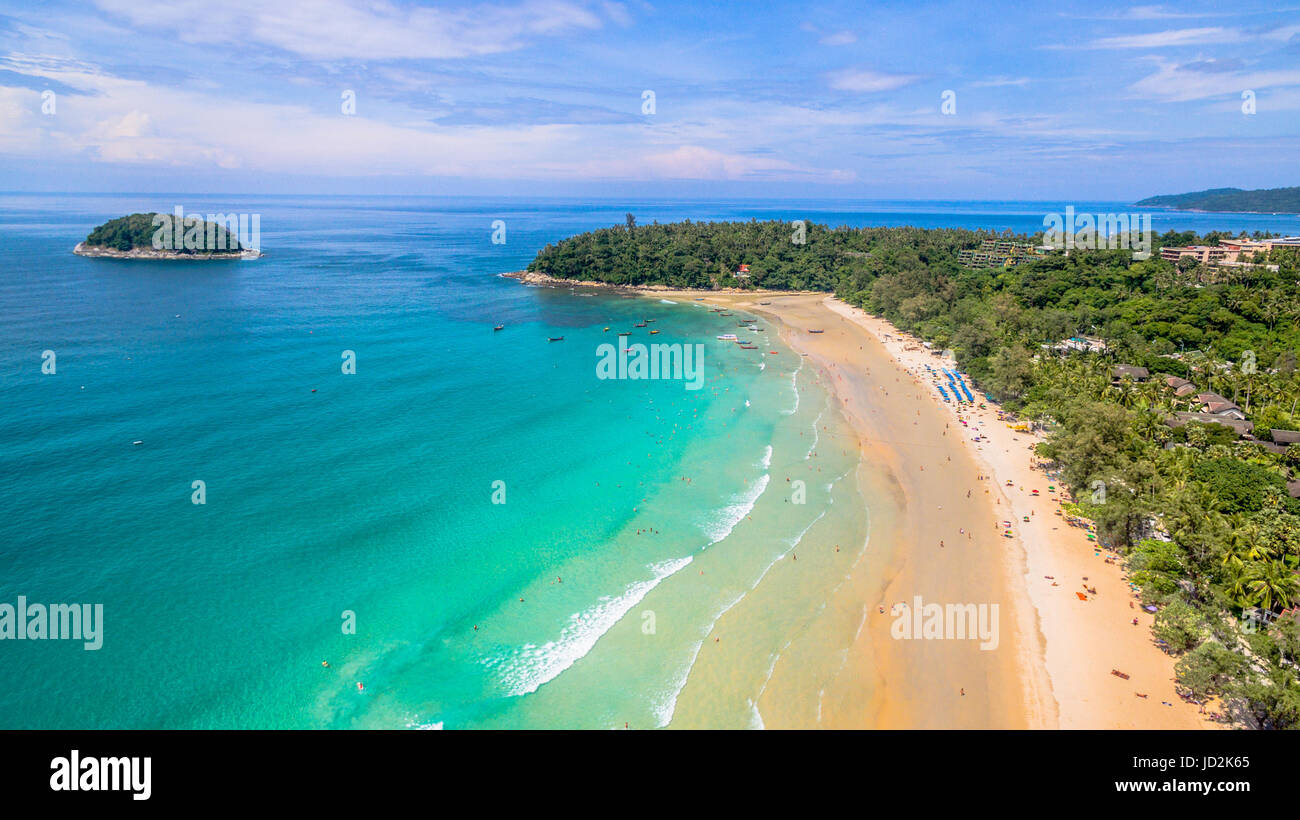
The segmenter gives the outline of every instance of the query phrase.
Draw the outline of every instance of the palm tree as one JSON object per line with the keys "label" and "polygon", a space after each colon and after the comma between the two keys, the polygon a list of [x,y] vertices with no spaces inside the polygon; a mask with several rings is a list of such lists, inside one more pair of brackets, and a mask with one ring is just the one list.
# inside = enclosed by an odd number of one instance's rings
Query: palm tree
{"label": "palm tree", "polygon": [[1241,606],[1247,605],[1250,601],[1247,590],[1248,578],[1243,567],[1237,564],[1230,564],[1228,568],[1228,574],[1226,586],[1226,592],[1235,603]]}
{"label": "palm tree", "polygon": [[1256,561],[1249,565],[1246,572],[1247,586],[1253,601],[1263,608],[1271,610],[1288,607],[1300,597],[1300,580],[1294,572],[1279,562],[1267,561]]}
{"label": "palm tree", "polygon": [[1241,567],[1244,563],[1243,558],[1253,561],[1272,560],[1272,550],[1260,537],[1260,528],[1243,513],[1234,513],[1225,518],[1219,517],[1228,528],[1227,537],[1229,548],[1222,563],[1226,565],[1231,563]]}

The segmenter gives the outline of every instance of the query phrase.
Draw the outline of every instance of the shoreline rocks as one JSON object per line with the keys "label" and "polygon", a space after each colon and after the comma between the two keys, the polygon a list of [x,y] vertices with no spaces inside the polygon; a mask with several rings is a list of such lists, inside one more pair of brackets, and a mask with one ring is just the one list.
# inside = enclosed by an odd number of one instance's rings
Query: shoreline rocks
{"label": "shoreline rocks", "polygon": [[184,253],[173,251],[136,248],[126,251],[100,246],[87,246],[85,242],[79,242],[72,251],[76,255],[93,258],[164,260],[249,260],[258,258],[263,255],[259,250],[248,250],[237,253],[225,252],[199,253]]}

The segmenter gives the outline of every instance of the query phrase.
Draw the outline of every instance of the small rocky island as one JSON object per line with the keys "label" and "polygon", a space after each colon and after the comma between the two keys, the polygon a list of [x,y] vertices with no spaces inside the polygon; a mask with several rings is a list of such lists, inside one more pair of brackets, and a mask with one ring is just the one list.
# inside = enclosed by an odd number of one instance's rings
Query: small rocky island
{"label": "small rocky island", "polygon": [[84,241],[77,244],[73,252],[80,256],[123,259],[181,260],[250,259],[259,257],[262,253],[254,246],[260,238],[260,215],[252,215],[252,236],[257,238],[249,244],[249,215],[214,215],[207,220],[198,215],[186,216],[178,209],[176,214],[138,213],[114,219],[95,228]]}

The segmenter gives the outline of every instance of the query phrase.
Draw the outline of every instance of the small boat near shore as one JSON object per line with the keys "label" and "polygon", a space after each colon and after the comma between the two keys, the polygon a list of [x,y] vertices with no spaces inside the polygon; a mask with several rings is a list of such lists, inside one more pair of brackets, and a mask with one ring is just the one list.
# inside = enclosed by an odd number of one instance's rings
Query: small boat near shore
{"label": "small boat near shore", "polygon": [[737,341],[738,337],[734,334],[722,334],[715,337],[719,340],[728,341]]}
{"label": "small boat near shore", "polygon": [[658,330],[650,330],[649,333],[651,335],[655,335],[660,333],[660,331]]}
{"label": "small boat near shore", "polygon": [[824,333],[824,329],[809,329],[808,332],[814,334],[819,334]]}
{"label": "small boat near shore", "polygon": [[504,329],[504,324],[498,324],[493,328],[494,332]]}
{"label": "small boat near shore", "polygon": [[550,342],[563,341],[565,337],[562,336],[558,337],[548,337],[548,341]]}
{"label": "small boat near shore", "polygon": [[617,334],[617,335],[621,337],[624,337],[632,335],[631,332],[621,332]]}

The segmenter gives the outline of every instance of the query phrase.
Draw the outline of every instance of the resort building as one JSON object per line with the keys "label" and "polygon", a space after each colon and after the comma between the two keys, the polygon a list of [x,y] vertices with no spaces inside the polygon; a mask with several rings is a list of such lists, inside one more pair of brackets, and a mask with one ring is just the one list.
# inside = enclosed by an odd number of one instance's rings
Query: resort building
{"label": "resort building", "polygon": [[1202,404],[1204,413],[1227,417],[1242,420],[1246,418],[1245,413],[1233,402],[1215,393],[1202,393],[1197,395],[1197,401]]}
{"label": "resort building", "polygon": [[1042,345],[1041,348],[1060,352],[1075,351],[1104,353],[1107,349],[1106,343],[1102,339],[1093,337],[1072,337],[1050,345]]}
{"label": "resort building", "polygon": [[[1179,247],[1161,247],[1160,254],[1162,259],[1175,262],[1185,256],[1189,256],[1206,265],[1246,266],[1251,263],[1242,259],[1243,255],[1250,259],[1255,254],[1266,254],[1276,248],[1300,248],[1300,237],[1279,238],[1256,240],[1245,239],[1223,240],[1216,246],[1207,246],[1203,245]],[[1271,270],[1277,266],[1268,266]]]}
{"label": "resort building", "polygon": [[1183,397],[1197,393],[1197,388],[1193,383],[1183,378],[1173,376],[1169,376],[1164,379],[1165,384],[1172,389],[1177,397]]}
{"label": "resort building", "polygon": [[1184,257],[1192,257],[1198,262],[1205,265],[1216,264],[1222,261],[1236,261],[1236,253],[1230,253],[1224,246],[1187,246],[1185,247],[1161,247],[1160,254],[1162,259],[1175,262]]}
{"label": "resort building", "polygon": [[1164,422],[1171,428],[1181,427],[1190,422],[1196,422],[1208,424],[1218,424],[1232,428],[1240,436],[1249,436],[1253,430],[1253,423],[1248,421],[1231,417],[1207,413],[1177,412]]}
{"label": "resort building", "polygon": [[1119,384],[1126,378],[1130,379],[1137,382],[1144,382],[1148,380],[1150,376],[1148,368],[1121,364],[1113,368],[1112,373],[1112,384]]}
{"label": "resort building", "polygon": [[1020,243],[1004,240],[984,240],[978,249],[959,250],[958,261],[962,266],[972,268],[1012,267],[1029,261],[1044,252],[1040,249],[1025,243]]}
{"label": "resort building", "polygon": [[1300,248],[1300,237],[1288,237],[1254,240],[1245,239],[1233,240],[1220,240],[1220,245],[1238,254],[1243,253],[1266,253],[1271,251],[1275,248]]}

